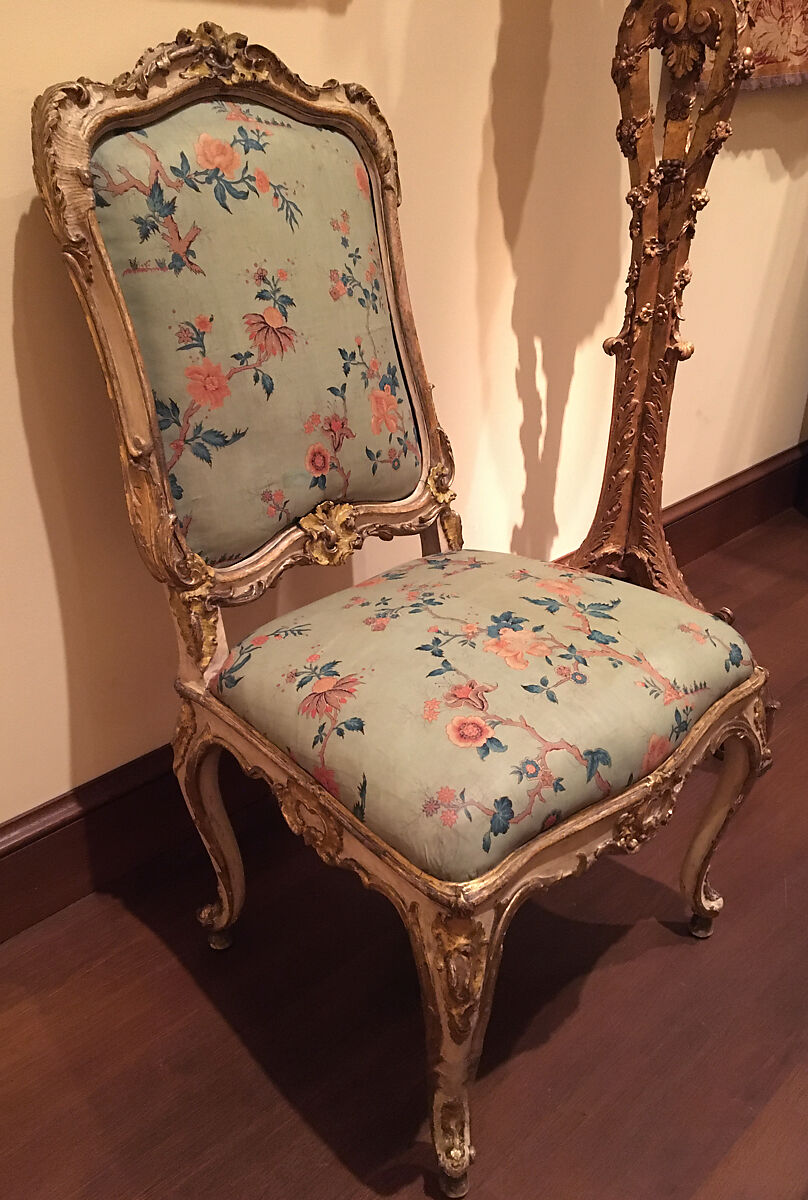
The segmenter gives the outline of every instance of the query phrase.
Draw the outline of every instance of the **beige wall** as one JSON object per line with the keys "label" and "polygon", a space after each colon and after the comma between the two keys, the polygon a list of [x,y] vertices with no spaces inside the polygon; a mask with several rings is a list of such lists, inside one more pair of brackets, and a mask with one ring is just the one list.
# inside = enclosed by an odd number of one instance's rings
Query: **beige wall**
{"label": "beige wall", "polygon": [[[261,0],[252,3],[149,0],[127,3],[33,1],[7,10],[2,191],[0,325],[4,371],[2,422],[4,559],[23,573],[2,575],[5,639],[1,821],[167,740],[172,727],[174,650],[163,597],[140,564],[126,522],[107,400],[88,335],[33,191],[27,118],[33,95],[52,82],[83,74],[106,79],[132,63],[142,47],[206,16],[266,43],[315,83],[335,74],[364,81],[376,94],[397,135],[404,186],[402,221],[413,302],[438,406],[459,460],[458,484],[468,544],[545,555],[569,549],[585,530],[596,498],[608,420],[612,364],[599,349],[603,337],[619,329],[626,258],[626,175],[612,135],[618,114],[608,66],[623,0]],[[808,89],[744,95],[736,108],[736,135],[717,165],[693,256],[696,278],[687,296],[688,336],[697,343],[697,356],[681,370],[665,496],[671,502],[795,443],[800,437],[808,385]],[[351,578],[308,570],[283,583],[255,620]],[[415,549],[410,541],[364,549],[353,570],[362,574]]]}

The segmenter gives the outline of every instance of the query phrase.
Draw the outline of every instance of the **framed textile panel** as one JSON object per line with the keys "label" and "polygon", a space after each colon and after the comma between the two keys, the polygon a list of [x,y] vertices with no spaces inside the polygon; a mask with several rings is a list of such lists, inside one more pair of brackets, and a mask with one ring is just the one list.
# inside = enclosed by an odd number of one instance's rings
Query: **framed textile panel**
{"label": "framed textile panel", "polygon": [[755,72],[746,87],[757,88],[808,82],[808,0],[750,0],[749,9],[750,25],[747,35],[754,54]]}

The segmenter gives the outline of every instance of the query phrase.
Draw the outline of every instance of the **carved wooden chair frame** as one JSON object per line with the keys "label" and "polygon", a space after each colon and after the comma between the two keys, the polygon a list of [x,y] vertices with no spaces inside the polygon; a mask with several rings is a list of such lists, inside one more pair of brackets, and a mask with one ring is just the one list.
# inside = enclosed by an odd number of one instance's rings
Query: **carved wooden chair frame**
{"label": "carved wooden chair frame", "polygon": [[[214,948],[226,946],[244,900],[244,878],[239,849],[219,792],[217,768],[221,747],[233,753],[246,773],[268,782],[287,822],[327,863],[350,868],[393,902],[409,931],[421,985],[426,1024],[432,1131],[445,1193],[465,1195],[472,1158],[468,1095],[481,1050],[506,928],[529,894],[585,869],[605,851],[633,852],[669,819],[687,774],[706,756],[723,751],[721,778],[684,861],[681,880],[696,936],[707,936],[723,902],[707,879],[717,841],[755,776],[770,763],[765,669],[760,668],[706,711],[664,763],[625,792],[596,803],[518,849],[492,870],[469,883],[444,882],[417,869],[364,825],[279,749],[250,728],[207,688],[228,654],[221,609],[256,598],[295,563],[341,564],[368,537],[419,533],[424,554],[440,550],[439,526],[450,548],[462,547],[461,522],[452,508],[453,463],[449,443],[436,419],[409,303],[397,214],[400,195],[395,148],[389,128],[370,94],[357,84],[307,85],[266,49],[208,23],[144,54],[132,70],[107,85],[83,79],[49,89],[33,106],[33,142],[36,182],[95,340],[117,421],[128,510],[138,547],[152,574],[166,586],[178,636],[180,714],[174,741],[176,775],[217,875],[218,899],[199,913]],[[215,95],[262,101],[298,119],[339,129],[355,142],[368,169],[378,220],[383,266],[399,348],[424,448],[418,487],[406,500],[375,505],[326,502],[237,565],[213,568],[188,548],[173,510],[153,403],[137,340],[95,219],[90,163],[92,148],[110,130],[143,125],[191,101]],[[745,0],[631,0],[620,28],[612,73],[623,105],[617,140],[629,163],[632,253],[624,327],[605,347],[616,359],[616,382],[606,467],[597,514],[583,545],[564,560],[577,567],[614,575],[697,604],[682,579],[661,528],[660,495],[666,433],[676,364],[693,350],[679,339],[682,293],[690,277],[687,258],[710,166],[730,130],[728,118],[739,81],[751,72],[751,56],[737,41],[745,26]],[[673,81],[665,115],[664,150],[657,161],[647,62],[652,48],[661,48]],[[709,47],[714,65],[704,93],[697,93]]]}

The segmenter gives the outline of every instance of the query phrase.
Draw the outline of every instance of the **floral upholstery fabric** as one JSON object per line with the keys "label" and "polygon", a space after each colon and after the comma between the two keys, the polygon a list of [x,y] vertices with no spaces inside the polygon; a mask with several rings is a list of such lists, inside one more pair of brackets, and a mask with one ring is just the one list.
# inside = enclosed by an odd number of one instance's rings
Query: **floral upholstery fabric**
{"label": "floral upholstery fabric", "polygon": [[387,501],[410,495],[420,477],[421,459],[415,421],[395,343],[383,275],[377,228],[367,172],[353,143],[342,133],[301,124],[256,102],[206,100],[188,106],[143,129],[115,132],[97,145],[92,162],[97,217],[105,244],[131,315],[153,391],[174,501],[190,547],[218,565],[243,558],[324,500]]}
{"label": "floral upholstery fabric", "polygon": [[313,775],[337,799],[416,866],[441,879],[463,881],[479,876],[521,845],[586,806],[620,792],[658,766],[711,704],[750,675],[753,665],[747,645],[728,625],[682,603],[630,584],[511,555],[460,551],[416,560],[266,624],[234,648],[212,686],[226,704]]}

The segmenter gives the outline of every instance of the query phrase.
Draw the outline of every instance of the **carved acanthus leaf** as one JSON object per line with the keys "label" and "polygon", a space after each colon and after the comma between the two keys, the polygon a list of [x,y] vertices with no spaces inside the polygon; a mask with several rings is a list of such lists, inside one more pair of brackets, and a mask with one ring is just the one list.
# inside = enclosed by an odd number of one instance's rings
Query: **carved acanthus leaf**
{"label": "carved acanthus leaf", "polygon": [[183,699],[178,715],[174,736],[172,741],[173,751],[173,766],[175,774],[180,775],[185,763],[190,746],[196,733],[197,725],[194,705],[188,699]]}
{"label": "carved acanthus leaf", "polygon": [[300,519],[299,524],[308,535],[306,551],[310,560],[321,565],[338,565],[346,561],[362,543],[362,536],[355,528],[355,510],[351,504],[324,501],[313,511]]}
{"label": "carved acanthus leaf", "polygon": [[211,591],[214,577],[212,569],[207,568],[207,575],[204,582],[198,587],[189,589],[169,588],[169,603],[186,649],[200,673],[204,673],[212,661],[217,649],[220,617],[218,609],[211,599]]}
{"label": "carved acanthus leaf", "polygon": [[668,787],[653,790],[648,798],[635,807],[619,815],[612,847],[616,852],[634,853],[662,826],[669,821],[674,811],[676,801],[684,780],[680,779],[671,782]]}
{"label": "carved acanthus leaf", "polygon": [[331,865],[337,865],[341,861],[343,849],[343,835],[341,826],[305,787],[289,776],[285,783],[273,783],[272,787],[280,806],[284,819],[292,832],[302,837],[305,843],[313,848],[323,861]]}
{"label": "carved acanthus leaf", "polygon": [[435,918],[432,928],[437,954],[437,964],[444,990],[444,1004],[450,1036],[455,1043],[460,1044],[469,1036],[478,1007],[484,977],[488,943],[484,926],[478,921],[471,918],[451,916],[440,911]]}

